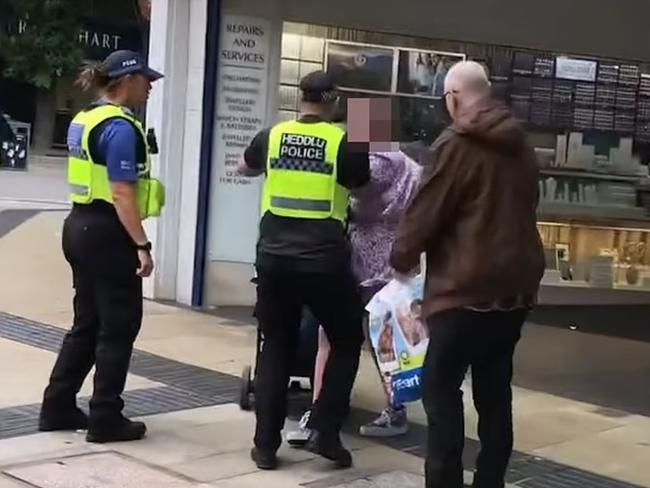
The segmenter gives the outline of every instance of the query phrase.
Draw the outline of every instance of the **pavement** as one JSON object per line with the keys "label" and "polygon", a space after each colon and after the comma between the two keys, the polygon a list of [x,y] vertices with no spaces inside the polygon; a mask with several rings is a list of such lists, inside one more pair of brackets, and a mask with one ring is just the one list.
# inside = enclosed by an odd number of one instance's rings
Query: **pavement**
{"label": "pavement", "polygon": [[[344,440],[354,451],[355,469],[333,472],[326,462],[307,453],[282,447],[282,469],[274,472],[258,472],[248,458],[255,418],[237,407],[240,371],[254,359],[256,329],[246,316],[219,309],[209,314],[146,301],[143,329],[136,346],[125,397],[129,415],[143,417],[149,426],[148,438],[140,442],[100,446],[86,444],[81,433],[37,433],[35,428],[39,401],[63,334],[72,322],[70,275],[60,251],[60,232],[65,208],[59,192],[65,192],[61,167],[32,165],[27,173],[0,173],[0,355],[3,367],[0,400],[0,488],[39,487],[224,487],[323,487],[368,488],[384,486],[422,487],[426,432],[424,412],[418,403],[409,407],[410,434],[401,438],[374,442],[356,436],[358,425],[383,408],[381,390],[369,357],[365,352],[353,399],[354,410]],[[528,325],[517,357],[515,389],[515,451],[508,476],[511,486],[540,487],[650,487],[650,353],[647,341],[532,324]],[[467,432],[467,470],[477,449],[476,417],[471,406],[471,390],[465,385]],[[47,185],[48,196],[39,200],[38,186]],[[80,395],[85,398],[91,390],[88,381]]]}
{"label": "pavement", "polygon": [[27,171],[0,169],[0,208],[8,208],[63,209],[67,208],[67,188],[66,177],[67,163],[65,157],[35,156],[30,159]]}

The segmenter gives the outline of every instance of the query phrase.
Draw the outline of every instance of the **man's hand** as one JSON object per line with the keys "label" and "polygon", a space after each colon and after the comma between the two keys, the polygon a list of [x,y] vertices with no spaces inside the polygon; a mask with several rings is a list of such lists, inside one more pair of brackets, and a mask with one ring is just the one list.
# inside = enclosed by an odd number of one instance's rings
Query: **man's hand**
{"label": "man's hand", "polygon": [[239,175],[249,177],[255,177],[259,176],[264,173],[264,170],[257,170],[252,168],[248,166],[243,156],[238,163],[237,167],[237,171]]}
{"label": "man's hand", "polygon": [[154,262],[150,252],[143,250],[138,250],[138,257],[140,265],[137,271],[137,276],[144,278],[150,277],[154,269]]}

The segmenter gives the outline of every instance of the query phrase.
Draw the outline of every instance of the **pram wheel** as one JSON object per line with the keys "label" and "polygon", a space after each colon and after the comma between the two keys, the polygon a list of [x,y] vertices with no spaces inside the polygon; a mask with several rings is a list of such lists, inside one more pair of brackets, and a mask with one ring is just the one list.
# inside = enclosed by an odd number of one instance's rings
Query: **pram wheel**
{"label": "pram wheel", "polygon": [[252,370],[251,366],[245,366],[243,370],[241,378],[240,391],[239,405],[242,410],[246,411],[250,411],[252,408],[251,395],[253,392],[253,387]]}

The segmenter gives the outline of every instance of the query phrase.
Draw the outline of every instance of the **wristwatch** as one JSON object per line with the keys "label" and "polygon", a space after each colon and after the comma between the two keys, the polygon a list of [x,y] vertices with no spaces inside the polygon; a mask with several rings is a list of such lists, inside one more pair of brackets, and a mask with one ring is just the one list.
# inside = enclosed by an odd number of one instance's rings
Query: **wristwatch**
{"label": "wristwatch", "polygon": [[151,242],[147,242],[146,244],[140,245],[136,244],[136,249],[139,251],[151,252],[152,250],[152,246]]}

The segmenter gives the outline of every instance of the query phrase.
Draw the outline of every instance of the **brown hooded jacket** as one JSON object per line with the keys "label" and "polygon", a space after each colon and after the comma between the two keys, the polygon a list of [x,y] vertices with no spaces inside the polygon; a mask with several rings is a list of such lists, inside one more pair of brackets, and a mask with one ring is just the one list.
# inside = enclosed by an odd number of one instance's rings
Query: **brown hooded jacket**
{"label": "brown hooded jacket", "polygon": [[445,310],[536,294],[544,271],[543,247],[536,226],[536,212],[538,188],[538,169],[534,152],[521,125],[516,121],[509,109],[497,101],[485,99],[469,108],[434,144],[432,164],[417,194],[403,218],[392,250],[391,265],[399,272],[406,273],[417,267],[422,251],[427,253],[427,276],[423,312],[424,319]]}

